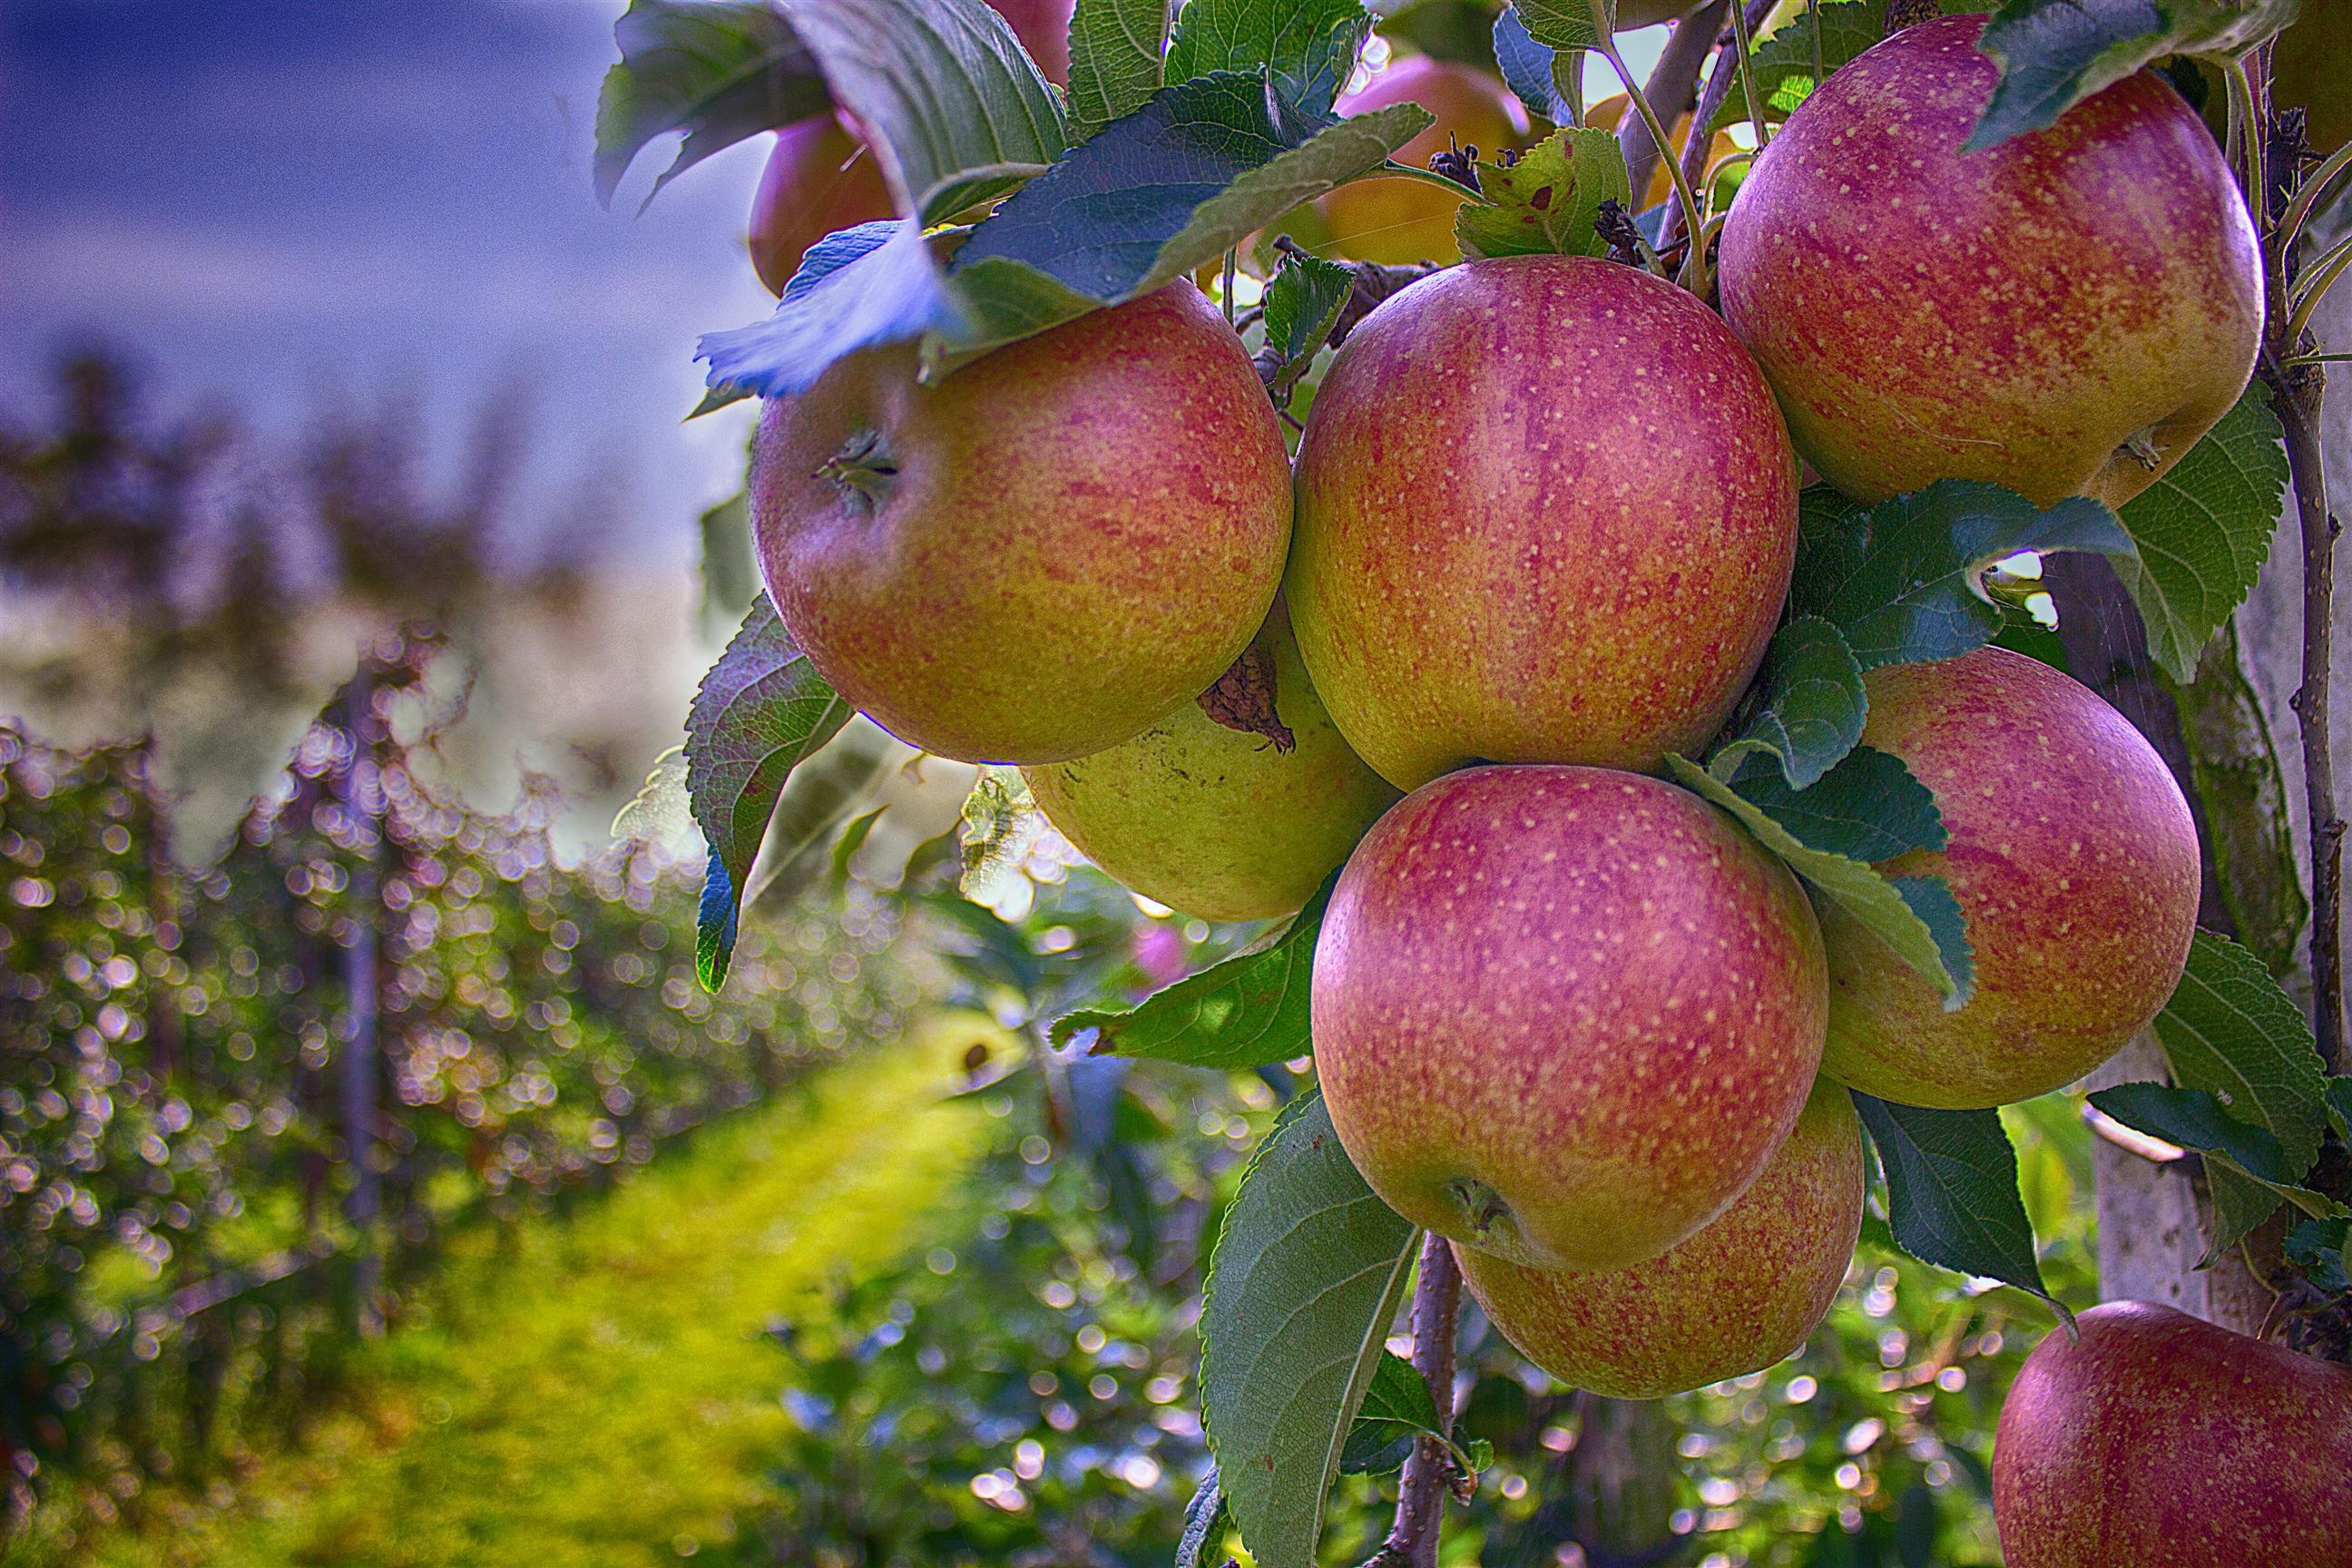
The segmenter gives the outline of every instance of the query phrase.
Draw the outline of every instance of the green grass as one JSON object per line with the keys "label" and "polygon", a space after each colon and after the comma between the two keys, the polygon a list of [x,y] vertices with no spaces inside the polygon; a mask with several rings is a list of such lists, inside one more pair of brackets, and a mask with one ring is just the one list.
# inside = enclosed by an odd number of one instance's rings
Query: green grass
{"label": "green grass", "polygon": [[314,1420],[299,1450],[264,1458],[238,1480],[226,1507],[182,1496],[150,1496],[138,1521],[100,1535],[80,1561],[130,1568],[309,1565],[362,1568],[616,1568],[751,1555],[739,1522],[758,1510],[783,1414],[776,1399],[785,1362],[761,1331],[771,1321],[820,1310],[827,1281],[882,1266],[925,1238],[925,1215],[947,1200],[982,1139],[977,1110],[940,1096],[978,1024],[948,1017],[814,1079],[803,1090],[708,1130],[617,1192],[559,1219],[471,1238],[452,1255],[428,1324],[405,1328],[361,1351],[335,1410]]}

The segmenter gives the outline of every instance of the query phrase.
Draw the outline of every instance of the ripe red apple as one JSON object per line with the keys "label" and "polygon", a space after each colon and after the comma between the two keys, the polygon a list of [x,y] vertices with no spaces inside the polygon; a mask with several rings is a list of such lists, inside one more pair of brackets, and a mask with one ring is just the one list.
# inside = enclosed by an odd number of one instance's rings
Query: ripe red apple
{"label": "ripe red apple", "polygon": [[2326,1568],[2352,1563],[2352,1370],[2250,1338],[2165,1307],[2124,1300],[2096,1307],[2078,1317],[2079,1343],[2059,1330],[2047,1334],[2017,1373],[1998,1422],[1992,1465],[1995,1520],[2008,1568]]}
{"label": "ripe red apple", "polygon": [[2095,695],[2044,663],[1989,647],[1955,660],[1876,668],[1864,678],[1869,710],[1863,742],[1902,758],[1936,796],[1950,842],[1943,851],[1910,853],[1880,867],[1891,874],[1943,873],[1967,918],[1976,974],[1973,999],[1949,1013],[1929,984],[1863,928],[1835,912],[1824,919],[1832,985],[1826,1071],[1854,1088],[1899,1103],[1953,1109],[1987,1107],[2028,1099],[2075,1080],[2121,1048],[2168,1001],[2188,957],[2200,887],[2199,843],[2189,808],[2163,760],[2130,723]]}
{"label": "ripe red apple", "polygon": [[1517,1262],[1553,1268],[1619,1269],[1654,1258],[1726,1211],[1758,1178],[1795,1124],[1812,1084],[1824,1028],[1825,975],[1815,918],[1788,871],[1698,797],[1647,776],[1577,766],[1466,769],[1419,789],[1378,822],[1346,864],[1325,916],[1312,970],[1311,1016],[1318,1075],[1337,1131],[1359,1171],[1388,1204],[1417,1225]]}
{"label": "ripe red apple", "polygon": [[1768,386],[1724,324],[1686,292],[1630,266],[1543,256],[1476,262],[1438,273],[1390,298],[1353,331],[1321,384],[1297,458],[1298,518],[1287,595],[1302,656],[1342,733],[1375,771],[1408,790],[1469,761],[1570,763],[1646,769],[1666,751],[1694,749],[1716,731],[1757,668],[1786,594],[1796,542],[1796,465]]}
{"label": "ripe red apple", "polygon": [[832,231],[894,216],[893,202],[877,159],[835,114],[826,112],[780,129],[754,198],[748,240],[754,267],[764,286],[781,295],[810,247]]}
{"label": "ripe red apple", "polygon": [[2223,155],[2201,121],[2161,78],[2144,70],[2070,110],[2053,127],[1979,152],[1961,151],[1997,80],[1995,64],[1975,47],[1982,16],[1950,16],[1908,27],[1839,69],[1791,115],[1742,184],[1721,238],[1722,310],[1779,392],[1799,449],[1839,489],[1870,501],[1954,477],[2000,482],[2046,505],[2078,491],[2119,505],[2159,476],[2232,405],[2250,378],[2263,318],[2263,271],[2256,237]]}
{"label": "ripe red apple", "polygon": [[996,351],[931,386],[919,384],[913,344],[866,351],[835,363],[803,396],[770,402],[763,414],[751,475],[754,532],[765,581],[786,627],[845,699],[908,742],[956,760],[1047,763],[1099,752],[1139,734],[1215,682],[1262,626],[1278,586],[1292,510],[1280,428],[1246,353],[1220,311],[1187,281]]}
{"label": "ripe red apple", "polygon": [[1007,20],[1024,47],[1043,74],[1056,86],[1067,87],[1070,63],[1070,27],[1076,0],[988,0],[988,4]]}
{"label": "ripe red apple", "polygon": [[[1453,147],[1475,147],[1489,161],[1523,143],[1530,129],[1524,109],[1498,80],[1466,65],[1414,54],[1396,60],[1336,105],[1339,114],[1353,116],[1412,101],[1432,112],[1436,121],[1391,154],[1396,163],[1426,169],[1432,157]],[[1449,263],[1460,258],[1453,227],[1461,201],[1437,186],[1402,176],[1359,180],[1331,191],[1317,203],[1337,254],[1360,261],[1401,265],[1427,259]]]}
{"label": "ripe red apple", "polygon": [[1568,1385],[1614,1398],[1656,1398],[1764,1369],[1796,1351],[1825,1313],[1847,1270],[1859,1231],[1865,1179],[1861,1126],[1847,1090],[1821,1079],[1794,1129],[1756,1182],[1720,1217],[1654,1258],[1617,1271],[1571,1272],[1530,1268],[1454,1244],[1465,1281],[1497,1330],[1530,1361]]}
{"label": "ripe red apple", "polygon": [[1297,654],[1280,604],[1244,658],[1273,679],[1274,711],[1292,739],[1286,749],[1266,735],[1244,732],[1211,718],[1198,703],[1187,703],[1134,740],[1085,758],[1023,770],[1034,798],[1055,826],[1105,872],[1135,891],[1184,912],[1213,920],[1253,920],[1289,913],[1304,903],[1399,795],[1359,760],[1332,725]]}

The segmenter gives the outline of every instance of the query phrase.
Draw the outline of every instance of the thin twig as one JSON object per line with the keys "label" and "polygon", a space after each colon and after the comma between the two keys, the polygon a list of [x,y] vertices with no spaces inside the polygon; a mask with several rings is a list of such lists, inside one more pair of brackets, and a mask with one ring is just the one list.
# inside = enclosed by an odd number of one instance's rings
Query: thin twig
{"label": "thin twig", "polygon": [[[1719,32],[1715,59],[1694,111],[1692,133],[1681,153],[1681,167],[1686,183],[1695,188],[1706,172],[1706,166],[1713,138],[1706,132],[1727,98],[1735,78],[1739,76],[1737,36],[1727,27]],[[1670,208],[1662,229],[1660,249],[1671,249],[1676,238],[1685,232],[1680,207]],[[1776,0],[1745,0],[1743,14],[1751,32],[1771,10]]]}
{"label": "thin twig", "polygon": [[[1451,1428],[1454,1410],[1454,1347],[1462,1277],[1445,1238],[1430,1232],[1423,1237],[1411,1319],[1413,1338],[1412,1364],[1425,1381],[1436,1407],[1441,1426]],[[1385,1543],[1366,1568],[1436,1568],[1441,1532],[1441,1518],[1453,1461],[1447,1446],[1433,1436],[1420,1436],[1404,1467],[1393,1525]]]}
{"label": "thin twig", "polygon": [[[1644,89],[1657,116],[1670,126],[1691,109],[1696,95],[1700,70],[1714,42],[1730,0],[1709,0],[1708,4],[1676,23]],[[1622,122],[1621,142],[1635,207],[1640,208],[1662,150],[1645,124],[1632,114],[1630,110]],[[1695,118],[1693,140],[1698,135]]]}
{"label": "thin twig", "polygon": [[[1671,145],[1671,141],[1641,84],[1635,81],[1612,37],[1604,39],[1597,47],[1625,87],[1631,102],[1658,146]],[[1696,233],[1701,222],[1696,201],[1689,180],[1684,174],[1678,161],[1667,163],[1689,230]],[[1683,279],[1686,287],[1703,298],[1706,292],[1706,268],[1705,257],[1694,247]]]}
{"label": "thin twig", "polygon": [[2311,863],[2312,921],[2309,934],[2315,1035],[2331,1072],[2347,1072],[2342,963],[2342,853],[2346,825],[2338,814],[2333,776],[2331,668],[2335,541],[2340,530],[2328,510],[2320,420],[2326,371],[2317,363],[2286,363],[2317,349],[2307,338],[2308,310],[2292,309],[2285,283],[2294,271],[2283,222],[2305,153],[2299,136],[2275,136],[2269,100],[2267,51],[2257,51],[2252,72],[2235,71],[2231,79],[2233,140],[2255,152],[2247,161],[2248,197],[2264,232],[2268,311],[2258,374],[2272,391],[2273,408],[2281,421],[2297,510],[2303,558],[2302,683],[2292,700],[2303,748]]}

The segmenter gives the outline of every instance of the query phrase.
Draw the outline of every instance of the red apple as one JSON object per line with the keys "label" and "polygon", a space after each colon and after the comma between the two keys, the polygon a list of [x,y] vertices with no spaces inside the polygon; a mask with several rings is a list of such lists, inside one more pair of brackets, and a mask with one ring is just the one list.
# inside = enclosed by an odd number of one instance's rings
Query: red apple
{"label": "red apple", "polygon": [[2098,1306],[2078,1317],[2079,1343],[2060,1329],[2046,1335],[2018,1373],[1998,1421],[1992,1466],[1995,1520],[2008,1568],[2329,1568],[2352,1563],[2352,1368],[2320,1361],[2155,1305],[2126,1301]]}
{"label": "red apple", "polygon": [[2095,695],[2045,663],[1991,647],[1955,660],[1876,668],[1864,678],[1869,710],[1863,742],[1902,758],[1935,795],[1950,841],[1943,851],[1910,854],[1881,865],[1888,874],[1942,873],[1967,917],[1976,988],[1967,1005],[1948,1013],[1927,982],[1848,917],[1825,917],[1832,986],[1826,1071],[1854,1088],[1899,1103],[1953,1109],[1987,1107],[2030,1098],[2074,1081],[2118,1050],[2168,1001],[2189,955],[2200,886],[2199,842],[2188,806],[2163,760],[2130,723]]}
{"label": "red apple", "polygon": [[1468,761],[1550,762],[1646,769],[1668,751],[1696,748],[1716,731],[1756,669],[1788,589],[1796,541],[1796,465],[1765,381],[1723,323],[1685,291],[1629,266],[1543,256],[1477,262],[1439,272],[1386,300],[1353,331],[1321,384],[1297,458],[1298,519],[1287,595],[1303,657],[1339,730],[1374,770],[1408,790]]}
{"label": "red apple", "polygon": [[[1426,169],[1432,157],[1454,147],[1475,147],[1489,161],[1523,142],[1530,128],[1524,109],[1498,79],[1467,66],[1416,54],[1397,59],[1358,90],[1342,96],[1336,108],[1341,115],[1361,114],[1411,101],[1434,114],[1436,121],[1391,154],[1395,162]],[[1437,186],[1399,175],[1360,180],[1333,190],[1317,203],[1337,254],[1355,260],[1390,264],[1459,259],[1453,226],[1462,201]]]}
{"label": "red apple", "polygon": [[1114,747],[1161,721],[1217,680],[1262,626],[1277,588],[1291,523],[1288,470],[1279,426],[1246,353],[1220,311],[1187,282],[998,350],[931,386],[919,384],[913,344],[866,351],[835,363],[803,396],[770,402],[763,414],[751,475],[754,533],[766,584],[786,626],[836,691],[893,733],[925,750],[963,761],[1054,763]]}
{"label": "red apple", "polygon": [[1043,74],[1056,86],[1067,87],[1070,63],[1070,26],[1076,0],[988,0],[988,4],[1007,20],[1024,47]]}
{"label": "red apple", "polygon": [[1847,1090],[1824,1079],[1817,1082],[1793,1131],[1756,1181],[1722,1215],[1659,1257],[1627,1268],[1595,1273],[1532,1268],[1457,1244],[1454,1248],[1466,1284],[1497,1330],[1530,1361],[1570,1386],[1615,1398],[1651,1399],[1763,1370],[1797,1350],[1828,1310],[1850,1264],[1863,1211],[1864,1171],[1862,1127]]}
{"label": "red apple", "polygon": [[2255,235],[2224,156],[2201,121],[2161,78],[2145,70],[2074,106],[2052,127],[1978,153],[1962,151],[1996,82],[1996,66],[1974,47],[1984,18],[1955,16],[1908,27],[1838,70],[1792,114],[1742,184],[1721,238],[1723,313],[1772,379],[1801,452],[1839,489],[1870,501],[1954,477],[2000,482],[2046,505],[2078,491],[2119,505],[2159,476],[2236,402],[2252,368],[2263,309],[2263,268]]}
{"label": "red apple", "polygon": [[754,199],[748,241],[756,272],[771,291],[781,294],[812,246],[833,231],[894,216],[893,202],[877,158],[835,114],[826,112],[778,130]]}
{"label": "red apple", "polygon": [[1299,659],[1286,616],[1279,604],[1252,647],[1256,669],[1273,681],[1273,713],[1288,734],[1288,743],[1229,727],[1190,702],[1132,741],[1085,758],[1023,770],[1034,798],[1051,822],[1102,870],[1135,891],[1189,914],[1230,921],[1262,919],[1297,910],[1342,861],[1366,830],[1399,796],[1356,756],[1332,724]]}
{"label": "red apple", "polygon": [[1337,1132],[1360,1172],[1389,1205],[1415,1224],[1517,1262],[1554,1268],[1619,1269],[1654,1258],[1723,1213],[1758,1179],[1797,1121],[1811,1087],[1824,1030],[1825,978],[1815,918],[1788,870],[1700,799],[1652,777],[1591,768],[1528,766],[1467,769],[1421,788],[1378,822],[1347,863],[1328,908],[1314,961],[1310,1004],[1318,1076]]}

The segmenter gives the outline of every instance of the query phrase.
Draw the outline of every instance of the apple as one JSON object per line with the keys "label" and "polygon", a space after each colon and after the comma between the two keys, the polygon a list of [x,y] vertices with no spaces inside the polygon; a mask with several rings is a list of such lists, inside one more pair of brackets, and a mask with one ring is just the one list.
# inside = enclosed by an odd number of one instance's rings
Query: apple
{"label": "apple", "polygon": [[[1399,58],[1357,90],[1340,97],[1336,110],[1344,117],[1415,102],[1436,117],[1435,122],[1391,154],[1395,163],[1426,169],[1432,157],[1453,147],[1475,147],[1489,160],[1524,142],[1530,127],[1524,109],[1496,79],[1466,65],[1415,55]],[[1461,257],[1453,228],[1461,200],[1439,187],[1402,175],[1357,180],[1330,192],[1316,203],[1336,254],[1359,261],[1400,265],[1426,260],[1452,263]]]}
{"label": "apple", "polygon": [[1027,54],[1047,79],[1058,87],[1067,88],[1070,64],[1070,27],[1076,0],[987,0],[988,4],[1007,20]]}
{"label": "apple", "polygon": [[2046,1334],[2016,1375],[1998,1421],[1992,1463],[1994,1514],[2007,1568],[2281,1568],[2352,1563],[2352,1367],[2320,1361],[2156,1305],[2122,1300],[2095,1307],[2077,1317],[2078,1342],[2061,1330]]}
{"label": "apple", "polygon": [[1252,640],[1275,599],[1290,531],[1289,473],[1280,428],[1247,353],[1221,312],[1187,281],[996,351],[931,386],[919,382],[914,344],[871,349],[835,363],[804,395],[768,403],[754,447],[751,478],[754,538],[764,580],[786,628],[843,698],[908,742],[952,760],[1042,763],[1086,756],[1134,738],[1209,688]]}
{"label": "apple", "polygon": [[1813,1082],[1825,1026],[1825,973],[1816,920],[1788,870],[1698,797],[1648,776],[1581,767],[1496,766],[1456,772],[1412,794],[1379,821],[1347,862],[1326,912],[1311,971],[1310,1014],[1318,1076],[1338,1135],[1357,1168],[1384,1201],[1416,1225],[1516,1262],[1550,1268],[1617,1269],[1653,1259],[1722,1214],[1757,1180],[1798,1121]]}
{"label": "apple", "polygon": [[2144,70],[2077,104],[2050,128],[1978,153],[1961,151],[1996,83],[1996,66],[1974,46],[1984,17],[1944,16],[1903,30],[1833,73],[1789,119],[1742,184],[1721,237],[1722,311],[1772,380],[1801,454],[1841,491],[1872,501],[1953,477],[2002,483],[2045,505],[2080,492],[2118,506],[2161,475],[2236,402],[2252,369],[2263,312],[2263,265],[2255,235],[2223,154],[2199,117],[2159,76]]}
{"label": "apple", "polygon": [[1439,272],[1386,300],[1350,335],[1320,384],[1297,457],[1297,532],[1286,589],[1304,661],[1342,734],[1373,769],[1406,790],[1472,761],[1573,763],[1641,770],[1713,734],[1756,670],[1787,592],[1796,543],[1796,466],[1780,417],[1756,366],[1718,319],[1685,291],[1632,267],[1586,258],[1528,257],[1475,262]]}
{"label": "apple", "polygon": [[[748,241],[756,272],[769,290],[781,295],[813,244],[835,230],[898,216],[879,163],[846,115],[827,112],[780,128],[754,198]],[[1066,86],[1069,63],[1068,33],[1076,0],[988,0],[1008,23],[1041,72],[1057,85]]]}
{"label": "apple", "polygon": [[780,296],[813,245],[835,230],[894,216],[893,200],[877,161],[856,134],[835,114],[828,111],[779,129],[754,198],[748,241],[755,270],[765,286]]}
{"label": "apple", "polygon": [[1273,710],[1289,742],[1230,728],[1190,702],[1132,741],[1085,758],[1023,770],[1034,799],[1051,822],[1102,870],[1133,890],[1188,914],[1223,921],[1262,919],[1297,910],[1399,795],[1349,751],[1330,721],[1300,660],[1279,603],[1243,660],[1273,679]]}
{"label": "apple", "polygon": [[1973,997],[1950,1013],[1927,981],[1847,916],[1824,918],[1832,984],[1826,1071],[1852,1087],[1895,1102],[1948,1109],[1982,1108],[2027,1099],[2070,1084],[2120,1049],[2168,1001],[2189,955],[2200,889],[2200,847],[2189,809],[2166,764],[2144,737],[2100,698],[2048,665],[2002,648],[1986,647],[1948,662],[1878,668],[1864,677],[1869,711],[1862,742],[1899,757],[1935,795],[1949,839],[1945,850],[1915,852],[1881,864],[1888,875],[1944,874],[1967,920],[1976,973]]}
{"label": "apple", "polygon": [[1721,1216],[1654,1258],[1621,1270],[1572,1272],[1529,1268],[1457,1244],[1453,1247],[1465,1283],[1496,1329],[1531,1362],[1569,1385],[1612,1398],[1657,1398],[1767,1368],[1797,1350],[1828,1310],[1851,1262],[1864,1206],[1864,1160],[1861,1125],[1846,1089],[1821,1079],[1790,1134],[1756,1181]]}

